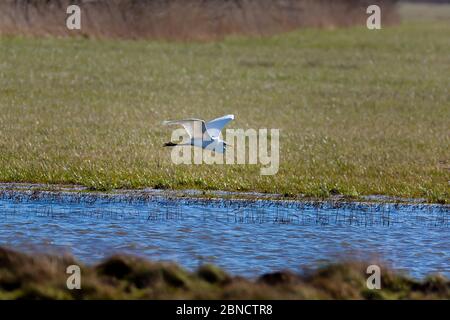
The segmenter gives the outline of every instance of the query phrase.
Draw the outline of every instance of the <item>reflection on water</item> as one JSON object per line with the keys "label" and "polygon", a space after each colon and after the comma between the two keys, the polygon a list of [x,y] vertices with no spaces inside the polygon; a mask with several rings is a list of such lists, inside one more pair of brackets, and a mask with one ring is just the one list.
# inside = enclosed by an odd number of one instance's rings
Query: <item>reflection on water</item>
{"label": "reflection on water", "polygon": [[144,256],[153,260],[170,260],[192,269],[205,262],[212,262],[235,274],[253,276],[266,272],[288,268],[293,270],[327,261],[333,262],[337,259],[379,259],[391,266],[419,277],[437,271],[450,276],[450,212],[446,206],[428,205],[364,204],[276,202],[265,200],[258,201],[169,199],[161,197],[140,198],[133,196],[96,196],[85,194],[38,194],[22,192],[18,193],[1,193],[0,198],[0,245],[27,251],[69,251],[85,262],[95,262],[114,253],[129,253]]}

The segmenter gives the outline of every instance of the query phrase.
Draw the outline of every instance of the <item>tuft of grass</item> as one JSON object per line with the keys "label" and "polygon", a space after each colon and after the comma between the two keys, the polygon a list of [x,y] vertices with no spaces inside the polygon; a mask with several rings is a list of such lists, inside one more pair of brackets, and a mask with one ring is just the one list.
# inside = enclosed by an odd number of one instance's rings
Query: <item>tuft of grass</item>
{"label": "tuft of grass", "polygon": [[[449,24],[444,21],[408,21],[399,26],[370,31],[362,27],[332,30],[306,29],[282,35],[263,38],[230,37],[220,42],[198,43],[173,43],[153,41],[137,41],[10,37],[0,37],[0,182],[17,182],[80,184],[95,190],[109,190],[117,188],[143,188],[257,191],[290,195],[302,194],[318,197],[340,194],[350,198],[373,194],[415,198],[424,197],[433,202],[449,203],[449,137],[450,96],[448,82],[450,59]],[[160,147],[170,138],[171,131],[160,124],[165,119],[191,117],[209,119],[229,113],[237,115],[229,128],[281,128],[280,171],[274,176],[260,176],[258,165],[174,165],[170,159],[170,149]]]}
{"label": "tuft of grass", "polygon": [[[382,288],[378,290],[369,290],[366,286],[365,264],[360,262],[350,262],[328,265],[301,275],[288,271],[281,271],[263,275],[254,280],[231,276],[214,265],[201,266],[196,272],[189,272],[172,263],[156,263],[132,256],[116,255],[94,266],[86,266],[69,257],[62,257],[46,255],[26,255],[0,247],[0,299],[450,299],[450,281],[443,276],[433,275],[421,281],[393,272],[387,268],[382,268]],[[81,268],[82,283],[80,290],[68,290],[66,286],[67,275],[66,271],[67,265],[78,264]]]}

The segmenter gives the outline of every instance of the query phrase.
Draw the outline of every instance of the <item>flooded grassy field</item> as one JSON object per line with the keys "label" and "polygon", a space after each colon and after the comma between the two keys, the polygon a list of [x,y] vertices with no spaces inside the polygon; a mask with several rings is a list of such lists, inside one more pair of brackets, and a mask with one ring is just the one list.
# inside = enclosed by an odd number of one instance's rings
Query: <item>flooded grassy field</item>
{"label": "flooded grassy field", "polygon": [[301,202],[289,201],[175,198],[153,195],[72,193],[17,191],[2,191],[0,198],[0,243],[4,246],[27,252],[71,253],[85,263],[96,263],[115,253],[127,253],[158,261],[173,261],[190,270],[194,269],[205,263],[212,263],[233,274],[254,277],[263,273],[287,269],[298,271],[308,267],[348,260],[376,261],[415,277],[421,277],[434,273],[450,274],[450,211],[448,206],[424,204],[317,202]]}
{"label": "flooded grassy field", "polygon": [[[83,31],[78,34],[59,27],[66,13],[60,10],[69,0],[37,1],[11,0],[0,4],[0,229],[0,299],[406,299],[450,299],[450,140],[449,129],[450,5],[423,5],[399,4],[398,12],[384,0],[381,30],[366,30],[366,1],[307,1],[276,1],[280,4],[308,3],[309,9],[295,11],[284,5],[274,14],[272,1],[226,1],[223,5],[245,3],[242,16],[222,7],[219,1],[202,1],[202,12],[175,6],[162,15],[149,6],[185,1],[122,1],[128,8],[106,1],[83,1]],[[280,131],[280,146],[269,153],[280,155],[275,175],[260,175],[261,164],[196,165],[175,163],[171,149],[162,147],[172,133],[165,121],[193,117],[209,120],[227,114],[236,116],[229,129]],[[83,290],[68,290],[66,267],[75,265],[82,270]],[[370,290],[367,280],[369,264],[381,266],[381,290]],[[358,3],[359,9],[350,10],[349,3]],[[56,3],[51,12],[42,9]],[[206,14],[203,23],[196,16]],[[228,14],[216,16],[222,10]]]}

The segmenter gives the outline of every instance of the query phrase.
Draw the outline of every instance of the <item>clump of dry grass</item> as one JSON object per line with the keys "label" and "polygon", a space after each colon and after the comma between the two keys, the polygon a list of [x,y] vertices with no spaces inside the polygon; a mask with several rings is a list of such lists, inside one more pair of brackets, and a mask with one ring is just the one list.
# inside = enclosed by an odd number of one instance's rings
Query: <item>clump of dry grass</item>
{"label": "clump of dry grass", "polygon": [[[166,263],[155,263],[139,258],[120,255],[114,256],[94,266],[87,266],[79,263],[69,256],[27,255],[6,249],[0,247],[0,299],[180,299],[330,299],[450,299],[450,281],[442,276],[431,276],[421,281],[415,280],[382,267],[382,290],[369,290],[366,286],[367,275],[365,271],[367,264],[354,262],[343,263],[325,266],[301,275],[288,271],[276,272],[264,275],[255,280],[231,276],[217,267],[206,264],[194,272],[189,272],[174,264]],[[82,278],[81,290],[68,290],[66,286],[66,267],[73,264],[80,265]]]}
{"label": "clump of dry grass", "polygon": [[[264,35],[306,26],[334,27],[338,26],[363,25],[367,16],[365,10],[370,3],[364,0],[262,0],[258,1],[244,0],[234,0],[230,1],[214,0],[203,1],[199,0],[142,0],[138,1],[126,0],[107,0],[83,1],[56,0],[46,1],[24,0],[7,0],[0,3],[0,34],[63,35],[80,35],[92,37],[195,39],[215,39],[230,34]],[[70,31],[65,27],[66,9],[69,4],[78,4],[82,10],[82,31]],[[382,0],[377,2],[383,9],[383,20],[385,24],[396,22],[395,0]]]}

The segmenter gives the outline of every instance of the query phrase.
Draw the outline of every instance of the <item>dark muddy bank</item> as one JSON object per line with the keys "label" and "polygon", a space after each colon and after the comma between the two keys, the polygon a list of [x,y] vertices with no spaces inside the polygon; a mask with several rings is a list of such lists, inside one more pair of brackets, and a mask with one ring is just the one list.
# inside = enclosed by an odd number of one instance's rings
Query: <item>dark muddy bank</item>
{"label": "dark muddy bank", "polygon": [[[60,0],[39,1],[35,0],[2,0],[0,4],[0,34],[45,35],[67,36],[74,35],[92,37],[172,39],[199,39],[204,40],[221,38],[229,34],[264,35],[287,31],[301,27],[335,27],[357,25],[364,25],[367,18],[366,9],[373,2],[362,0],[264,0],[259,1],[245,0],[224,1],[220,0],[109,0],[80,0],[76,1]],[[69,31],[66,27],[65,19],[67,18],[66,9],[69,4],[78,4],[82,11],[82,29],[78,31]],[[391,24],[399,21],[394,0],[382,0],[377,2],[382,8],[384,24]]]}
{"label": "dark muddy bank", "polygon": [[186,199],[211,201],[218,200],[245,200],[249,201],[268,200],[281,202],[324,203],[338,203],[351,206],[356,203],[392,203],[409,205],[430,204],[434,203],[441,204],[443,208],[450,208],[446,201],[432,202],[425,198],[407,198],[379,195],[370,195],[366,196],[350,197],[338,194],[320,198],[308,197],[302,194],[294,195],[254,192],[211,190],[181,189],[156,189],[152,188],[138,189],[114,189],[107,192],[103,191],[91,190],[90,188],[80,185],[49,184],[27,183],[0,183],[0,196],[20,196],[20,194],[28,195],[32,195],[37,198],[42,197],[52,196],[56,198],[66,195],[80,195],[100,198],[104,197],[117,198],[118,196],[130,199],[143,199],[151,200],[152,198],[159,197],[178,199],[182,198]]}

